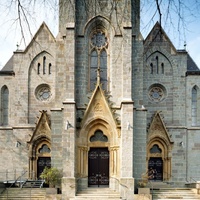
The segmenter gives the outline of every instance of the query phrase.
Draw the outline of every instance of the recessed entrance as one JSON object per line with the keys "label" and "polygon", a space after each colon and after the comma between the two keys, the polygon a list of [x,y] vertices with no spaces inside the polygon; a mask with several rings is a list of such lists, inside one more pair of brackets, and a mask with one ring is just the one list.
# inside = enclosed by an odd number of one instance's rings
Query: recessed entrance
{"label": "recessed entrance", "polygon": [[37,163],[37,178],[39,179],[41,174],[43,171],[45,167],[51,167],[51,157],[39,157]]}
{"label": "recessed entrance", "polygon": [[109,153],[108,148],[91,148],[88,155],[88,186],[94,186],[98,187],[107,186],[109,185]]}
{"label": "recessed entrance", "polygon": [[152,157],[149,159],[148,166],[148,171],[152,174],[149,174],[149,180],[156,181],[163,181],[163,162],[161,157]]}

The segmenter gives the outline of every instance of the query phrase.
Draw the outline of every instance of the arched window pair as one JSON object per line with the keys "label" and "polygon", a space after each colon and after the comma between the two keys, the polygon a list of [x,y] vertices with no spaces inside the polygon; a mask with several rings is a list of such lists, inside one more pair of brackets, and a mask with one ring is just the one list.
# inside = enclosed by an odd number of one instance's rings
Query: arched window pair
{"label": "arched window pair", "polygon": [[97,76],[98,70],[99,68],[100,76],[100,81],[102,84],[102,88],[105,90],[107,90],[107,44],[107,39],[105,35],[105,33],[100,30],[96,30],[92,35],[91,40],[90,59],[90,90],[94,90],[95,86],[95,85],[97,82]]}

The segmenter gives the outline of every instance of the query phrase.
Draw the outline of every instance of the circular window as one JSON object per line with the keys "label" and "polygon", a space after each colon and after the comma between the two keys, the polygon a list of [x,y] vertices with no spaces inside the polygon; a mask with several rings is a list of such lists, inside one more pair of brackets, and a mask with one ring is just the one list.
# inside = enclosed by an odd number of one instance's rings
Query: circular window
{"label": "circular window", "polygon": [[166,94],[166,90],[165,89],[162,85],[158,84],[156,84],[152,85],[149,89],[149,94],[148,94],[151,101],[157,102],[161,101],[165,98]]}
{"label": "circular window", "polygon": [[92,45],[98,48],[106,46],[107,42],[107,39],[104,33],[99,30],[98,31],[94,33],[91,39],[91,41]]}
{"label": "circular window", "polygon": [[35,93],[37,99],[41,101],[46,101],[50,99],[51,95],[51,93],[50,86],[46,84],[41,84],[43,85],[40,85],[36,88]]}

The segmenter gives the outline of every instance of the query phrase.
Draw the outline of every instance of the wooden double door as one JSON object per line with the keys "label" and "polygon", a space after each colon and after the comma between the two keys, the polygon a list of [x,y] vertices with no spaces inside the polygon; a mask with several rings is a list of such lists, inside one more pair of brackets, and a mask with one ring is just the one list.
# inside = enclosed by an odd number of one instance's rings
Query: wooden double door
{"label": "wooden double door", "polygon": [[91,148],[88,155],[88,186],[94,186],[99,187],[108,186],[109,184],[109,153],[108,148]]}
{"label": "wooden double door", "polygon": [[40,179],[40,176],[43,171],[45,167],[49,167],[50,169],[51,165],[51,157],[38,157],[37,164],[37,178]]}

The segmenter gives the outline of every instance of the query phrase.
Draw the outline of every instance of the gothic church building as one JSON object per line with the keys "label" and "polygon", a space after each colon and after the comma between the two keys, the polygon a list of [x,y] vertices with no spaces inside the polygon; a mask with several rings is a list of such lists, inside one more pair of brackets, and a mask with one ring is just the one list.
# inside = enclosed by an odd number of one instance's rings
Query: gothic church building
{"label": "gothic church building", "polygon": [[[0,104],[1,108],[0,123],[0,172],[5,171],[10,172],[16,170],[27,171],[31,180],[39,177],[45,166],[53,166],[62,171],[62,199],[68,199],[75,196],[78,190],[90,187],[106,187],[117,190],[124,199],[128,190],[134,193],[137,181],[150,169],[157,171],[154,176],[148,178],[152,181],[168,182],[172,185],[183,187],[193,178],[200,177],[200,71],[186,50],[177,50],[172,43],[159,23],[155,24],[148,36],[144,39],[140,32],[140,0],[70,0],[60,0],[59,6],[59,32],[55,38],[45,23],[41,25],[28,46],[23,50],[16,50],[10,59],[0,72]],[[4,174],[0,173],[0,180],[5,179]]]}

